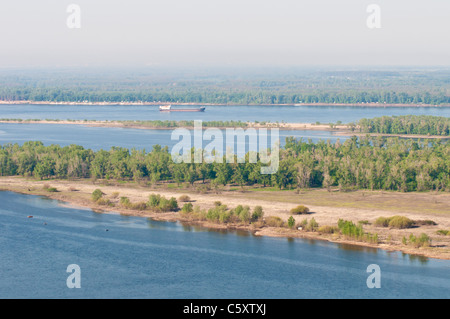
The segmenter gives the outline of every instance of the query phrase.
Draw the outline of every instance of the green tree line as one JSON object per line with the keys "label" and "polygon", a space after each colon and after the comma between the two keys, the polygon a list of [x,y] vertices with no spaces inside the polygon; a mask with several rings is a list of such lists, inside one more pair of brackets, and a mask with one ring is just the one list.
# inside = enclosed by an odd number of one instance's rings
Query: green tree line
{"label": "green tree line", "polygon": [[393,117],[386,116],[369,119],[362,119],[357,123],[362,132],[369,133],[398,134],[412,134],[431,135],[450,136],[450,118],[434,116],[426,116],[424,115],[420,116],[407,115],[403,116],[391,116]]}
{"label": "green tree line", "polygon": [[109,150],[95,151],[76,145],[62,147],[58,145],[44,146],[42,142],[26,142],[22,145],[16,144],[6,144],[0,147],[0,176],[20,175],[43,179],[60,179],[83,178],[147,181],[154,183],[169,181],[177,183],[196,183],[217,186],[231,184],[242,186],[251,185],[271,186],[281,189],[306,188],[326,188],[337,187],[342,190],[359,189],[409,191],[424,191],[431,190],[450,191],[450,142],[436,141],[426,142],[393,138],[353,137],[343,142],[332,143],[327,141],[311,142],[287,137],[285,147],[280,149],[279,169],[275,174],[269,175],[261,174],[262,162],[252,163],[215,163],[174,163],[168,148],[157,145],[150,151],[114,147]]}
{"label": "green tree line", "polygon": [[330,104],[339,103],[348,104],[359,103],[414,104],[429,104],[433,105],[450,104],[450,97],[443,92],[431,93],[427,91],[423,92],[405,92],[377,90],[350,90],[340,91],[316,90],[312,92],[305,92],[305,90],[295,90],[284,88],[275,90],[265,89],[233,89],[225,90],[220,88],[178,89],[171,89],[163,88],[155,90],[131,91],[123,89],[113,90],[99,90],[72,88],[16,88],[0,87],[0,100],[9,101],[26,100],[40,102],[109,102],[113,103],[128,102],[194,103],[203,104],[232,104],[247,105],[272,104],[325,103]]}

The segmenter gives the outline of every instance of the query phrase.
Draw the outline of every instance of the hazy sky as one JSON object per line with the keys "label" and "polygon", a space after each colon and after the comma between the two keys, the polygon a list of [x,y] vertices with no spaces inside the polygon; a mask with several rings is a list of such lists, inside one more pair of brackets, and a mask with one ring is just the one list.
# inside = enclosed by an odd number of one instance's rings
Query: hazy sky
{"label": "hazy sky", "polygon": [[[0,67],[45,66],[90,66],[207,65],[272,65],[450,65],[450,0],[176,0],[0,0]],[[365,11],[370,4],[378,4],[381,9],[381,29],[368,29],[366,22],[370,14]],[[73,3],[81,8],[81,29],[70,29],[67,25],[67,7]]]}

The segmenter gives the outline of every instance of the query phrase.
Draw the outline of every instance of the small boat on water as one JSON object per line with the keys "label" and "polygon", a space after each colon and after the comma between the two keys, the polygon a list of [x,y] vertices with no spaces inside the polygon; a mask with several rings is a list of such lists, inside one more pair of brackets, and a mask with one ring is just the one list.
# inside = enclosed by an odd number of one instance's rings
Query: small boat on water
{"label": "small boat on water", "polygon": [[162,112],[203,112],[205,111],[205,107],[193,108],[172,108],[172,106],[170,105],[166,105],[164,106],[160,106],[159,109]]}

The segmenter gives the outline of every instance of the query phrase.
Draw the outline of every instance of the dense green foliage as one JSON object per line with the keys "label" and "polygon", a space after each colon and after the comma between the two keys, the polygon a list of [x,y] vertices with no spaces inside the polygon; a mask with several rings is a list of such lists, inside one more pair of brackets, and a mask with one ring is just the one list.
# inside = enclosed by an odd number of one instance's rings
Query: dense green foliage
{"label": "dense green foliage", "polygon": [[338,223],[338,227],[342,235],[343,235],[349,238],[360,241],[364,241],[377,244],[379,240],[378,238],[378,234],[371,234],[364,231],[363,228],[362,223],[357,225],[350,221],[339,219]]}
{"label": "dense green foliage", "polygon": [[20,100],[66,102],[145,102],[237,104],[251,105],[258,104],[334,103],[427,104],[437,105],[450,103],[450,95],[449,70],[444,68],[438,70],[430,69],[410,69],[402,68],[396,69],[348,70],[291,68],[235,70],[229,69],[199,70],[161,70],[148,68],[139,70],[39,70],[35,71],[19,70],[4,71],[0,76],[0,100]]}
{"label": "dense green foliage", "polygon": [[176,211],[179,209],[177,200],[173,197],[169,199],[165,198],[165,197],[158,194],[151,194],[147,203],[147,207],[152,210],[159,212],[165,212]]}
{"label": "dense green foliage", "polygon": [[367,119],[362,119],[357,123],[362,132],[371,133],[394,134],[408,134],[433,135],[450,136],[450,118],[433,116],[421,116],[407,115],[405,116],[393,116],[391,117],[385,116],[377,118]]}
{"label": "dense green foliage", "polygon": [[75,145],[63,147],[57,145],[45,146],[40,142],[26,142],[21,146],[17,144],[7,144],[0,147],[0,176],[10,176],[14,175],[31,176],[40,179],[60,178],[64,179],[79,178],[110,179],[144,181],[155,183],[162,181],[193,184],[197,182],[208,187],[216,187],[229,184],[273,186],[283,189],[316,187],[323,188],[337,187],[341,190],[358,189],[412,191],[441,190],[450,191],[450,143],[441,141],[426,142],[388,138],[354,137],[343,142],[330,143],[323,141],[316,143],[287,138],[285,147],[280,150],[279,170],[271,175],[261,174],[261,163],[207,163],[193,164],[187,163],[175,164],[167,147],[155,145],[151,151],[139,150],[114,147],[108,151],[104,150],[94,151]]}
{"label": "dense green foliage", "polygon": [[427,234],[423,233],[418,237],[417,238],[414,234],[410,234],[409,238],[403,237],[402,242],[405,245],[409,245],[413,246],[417,248],[423,247],[427,247],[431,246],[432,241],[430,237]]}
{"label": "dense green foliage", "polygon": [[294,220],[293,216],[290,216],[287,222],[288,227],[292,229],[295,225],[295,218]]}
{"label": "dense green foliage", "polygon": [[249,206],[245,206],[239,205],[233,209],[230,209],[225,205],[219,202],[217,202],[214,207],[207,210],[202,210],[197,206],[193,207],[191,203],[185,204],[181,211],[185,217],[190,217],[195,220],[202,220],[222,224],[234,223],[247,225],[253,223],[262,222],[262,218],[264,214],[263,209],[259,206],[255,207],[252,214]]}

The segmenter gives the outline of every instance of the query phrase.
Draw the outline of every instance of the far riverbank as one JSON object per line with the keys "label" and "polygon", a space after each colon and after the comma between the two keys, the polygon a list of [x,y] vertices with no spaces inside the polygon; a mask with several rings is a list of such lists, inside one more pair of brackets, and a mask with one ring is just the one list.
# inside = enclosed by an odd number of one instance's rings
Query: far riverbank
{"label": "far riverbank", "polygon": [[[34,105],[72,105],[89,106],[87,105],[98,106],[152,106],[169,105],[167,104],[182,106],[196,106],[200,105],[205,106],[247,106],[249,105],[237,104],[233,104],[203,103],[202,104],[196,103],[165,102],[106,102],[108,101],[100,102],[94,102],[82,101],[84,102],[73,101],[69,102],[65,101],[31,101],[27,100],[9,101],[0,100],[0,105],[17,105],[21,104]],[[389,103],[368,103],[306,103],[284,104],[253,104],[250,106],[340,106],[363,107],[417,107],[450,107],[450,104],[437,105],[433,104],[403,104],[399,103],[395,104]]]}

